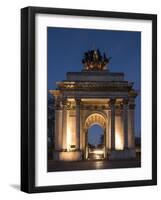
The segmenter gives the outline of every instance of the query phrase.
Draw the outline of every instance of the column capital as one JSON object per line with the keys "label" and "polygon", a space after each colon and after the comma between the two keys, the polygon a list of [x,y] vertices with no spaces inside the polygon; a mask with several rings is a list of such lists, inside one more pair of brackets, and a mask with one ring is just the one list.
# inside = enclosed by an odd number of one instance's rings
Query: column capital
{"label": "column capital", "polygon": [[123,105],[127,105],[129,101],[129,99],[128,98],[124,98],[123,101]]}
{"label": "column capital", "polygon": [[64,97],[62,99],[62,104],[64,107],[67,103],[67,99],[68,98]]}
{"label": "column capital", "polygon": [[75,98],[76,106],[80,106],[81,102],[81,98]]}
{"label": "column capital", "polygon": [[116,98],[111,98],[109,102],[110,106],[115,105],[116,101]]}
{"label": "column capital", "polygon": [[129,108],[130,110],[134,110],[135,108],[135,104],[129,104]]}
{"label": "column capital", "polygon": [[61,108],[61,99],[62,98],[58,97],[56,99],[55,97],[55,101],[54,105],[55,103],[55,108],[56,110],[60,110]]}

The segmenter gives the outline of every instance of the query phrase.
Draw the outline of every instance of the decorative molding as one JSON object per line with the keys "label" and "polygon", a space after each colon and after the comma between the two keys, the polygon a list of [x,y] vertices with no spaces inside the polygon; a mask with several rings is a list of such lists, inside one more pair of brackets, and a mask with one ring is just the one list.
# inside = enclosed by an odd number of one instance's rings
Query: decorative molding
{"label": "decorative molding", "polygon": [[55,102],[54,106],[55,110],[61,110],[62,109],[61,104],[61,100],[58,96],[56,99],[55,97]]}
{"label": "decorative molding", "polygon": [[81,98],[75,98],[75,100],[76,106],[80,106],[81,104]]}
{"label": "decorative molding", "polygon": [[116,98],[111,98],[109,102],[110,107],[114,105],[115,105],[116,101]]}
{"label": "decorative molding", "polygon": [[108,90],[109,91],[125,91],[130,92],[132,88],[133,85],[134,84],[126,81],[114,81],[116,82],[110,81],[98,81],[100,82],[96,81],[95,82],[93,81],[87,82],[83,81],[75,82],[69,82],[63,81],[65,82],[59,82],[57,83],[59,90],[76,91],[74,90],[83,91],[91,91],[95,90],[104,91]]}
{"label": "decorative molding", "polygon": [[67,103],[67,98],[63,97],[62,100],[62,104],[64,107]]}

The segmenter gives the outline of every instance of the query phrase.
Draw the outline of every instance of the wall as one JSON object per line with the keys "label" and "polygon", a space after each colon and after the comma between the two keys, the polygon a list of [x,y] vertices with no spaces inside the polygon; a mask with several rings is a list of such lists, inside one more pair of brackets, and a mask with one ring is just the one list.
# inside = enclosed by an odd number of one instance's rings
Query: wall
{"label": "wall", "polygon": [[[79,1],[71,0],[16,0],[5,0],[1,1],[0,12],[0,24],[1,22],[0,31],[0,71],[1,69],[0,78],[0,89],[1,93],[0,104],[0,125],[1,131],[0,148],[0,156],[1,160],[0,169],[0,191],[1,189],[0,198],[3,199],[15,199],[19,200],[22,199],[26,200],[33,199],[37,200],[46,199],[50,200],[53,199],[79,199],[85,199],[90,198],[94,200],[97,199],[122,199],[126,200],[147,199],[160,199],[161,192],[160,179],[160,171],[158,172],[159,180],[159,185],[154,187],[150,186],[146,187],[137,187],[117,189],[97,190],[74,192],[53,193],[43,194],[34,194],[29,195],[18,191],[19,186],[20,154],[20,8],[30,5],[35,6],[44,6],[74,8],[106,10],[117,11],[134,12],[157,13],[159,22],[161,19],[161,8],[159,0],[147,1],[149,0],[135,0],[131,1],[127,0],[98,0],[83,0]],[[161,127],[161,123],[159,123],[158,140],[158,150],[161,154],[161,139],[160,135]],[[158,156],[158,161],[159,165],[157,169],[161,168],[161,161]],[[158,31],[158,36],[161,35],[161,29],[159,26]],[[158,96],[158,102],[161,102],[161,93]],[[158,44],[161,44],[160,38],[158,38]],[[160,80],[158,85],[161,85],[161,78]],[[160,105],[158,105],[158,109],[160,110]],[[158,50],[161,51],[160,45]],[[159,73],[161,72],[158,66]],[[160,119],[160,113],[159,115],[159,121]]]}

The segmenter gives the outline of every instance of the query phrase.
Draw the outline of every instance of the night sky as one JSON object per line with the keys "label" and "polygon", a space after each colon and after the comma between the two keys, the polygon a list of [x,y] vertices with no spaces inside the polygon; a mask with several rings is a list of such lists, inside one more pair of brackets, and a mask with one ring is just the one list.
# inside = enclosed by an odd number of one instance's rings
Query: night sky
{"label": "night sky", "polygon": [[[64,28],[60,28],[48,27],[47,31],[48,39],[47,47],[48,51],[47,55],[48,63],[48,89],[56,89],[56,81],[61,81],[66,79],[66,72],[80,72],[83,68],[83,64],[81,63],[83,56],[86,51],[98,48],[101,52],[101,53],[105,52],[107,56],[112,57],[110,61],[109,68],[111,72],[125,72],[125,80],[129,81],[134,82],[134,88],[139,91],[141,90],[141,63],[140,65],[141,57],[141,32],[121,31],[104,30],[86,29]],[[135,121],[135,130],[136,136],[140,136],[141,132],[141,112],[141,105],[140,101],[141,99],[140,95],[136,98]],[[93,142],[96,137],[97,129],[93,130],[93,138],[89,139]]]}

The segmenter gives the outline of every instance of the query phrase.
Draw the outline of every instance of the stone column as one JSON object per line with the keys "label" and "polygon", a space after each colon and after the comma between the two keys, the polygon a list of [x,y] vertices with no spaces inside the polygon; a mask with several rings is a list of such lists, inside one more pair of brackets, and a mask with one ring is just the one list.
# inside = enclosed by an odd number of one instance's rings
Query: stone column
{"label": "stone column", "polygon": [[80,150],[80,107],[81,99],[75,99],[76,103],[76,149]]}
{"label": "stone column", "polygon": [[63,150],[67,150],[67,100],[65,97],[62,101],[63,108],[62,119],[62,133],[63,137],[62,140],[63,138],[62,142]]}
{"label": "stone column", "polygon": [[123,102],[123,123],[124,137],[124,149],[127,149],[128,147],[128,99],[124,99]]}
{"label": "stone column", "polygon": [[85,154],[84,158],[87,159],[88,157],[88,130],[86,130],[85,133]]}
{"label": "stone column", "polygon": [[55,135],[54,139],[55,143],[54,141],[54,146],[56,151],[60,151],[62,148],[62,142],[61,144],[62,140],[62,114],[61,101],[59,97],[58,96],[55,100],[55,128],[54,135]]}
{"label": "stone column", "polygon": [[128,147],[130,148],[134,148],[135,146],[135,124],[134,126],[135,120],[135,110],[134,112],[135,108],[135,104],[133,103],[131,104],[130,102],[129,107],[129,116],[128,114],[129,118],[128,116],[129,120],[128,118],[129,124],[128,122],[129,128],[128,126],[129,131],[128,135],[129,135],[128,141],[129,141]]}
{"label": "stone column", "polygon": [[107,147],[106,147],[107,145],[106,142],[107,144],[106,140],[107,136],[106,138],[106,131],[107,133],[106,128],[105,126],[104,131],[104,158],[106,158],[107,152]]}
{"label": "stone column", "polygon": [[115,150],[115,102],[116,100],[115,99],[111,99],[110,101],[111,111],[111,150]]}

